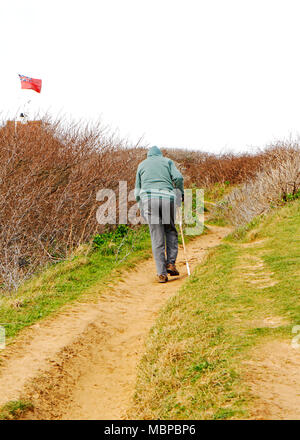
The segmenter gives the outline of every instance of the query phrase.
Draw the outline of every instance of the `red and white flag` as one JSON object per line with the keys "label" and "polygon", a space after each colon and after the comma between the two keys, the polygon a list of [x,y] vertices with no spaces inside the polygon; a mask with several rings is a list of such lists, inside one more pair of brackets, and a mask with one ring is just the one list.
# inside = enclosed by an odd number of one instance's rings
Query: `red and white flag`
{"label": "red and white flag", "polygon": [[41,92],[42,82],[42,80],[29,77],[22,75],[19,74],[19,76],[21,83],[21,88],[24,89],[31,89],[39,93]]}

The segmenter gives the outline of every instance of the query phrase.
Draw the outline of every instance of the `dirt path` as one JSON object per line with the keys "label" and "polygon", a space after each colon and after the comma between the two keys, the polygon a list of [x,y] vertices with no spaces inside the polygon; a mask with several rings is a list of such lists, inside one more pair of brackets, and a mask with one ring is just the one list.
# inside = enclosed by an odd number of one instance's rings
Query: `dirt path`
{"label": "dirt path", "polygon": [[[285,341],[278,338],[270,341],[264,342],[260,345],[254,347],[249,354],[249,359],[245,364],[245,369],[244,380],[253,396],[253,402],[250,416],[252,419],[275,420],[286,420],[293,419],[300,420],[300,348],[293,347],[292,342],[292,332],[289,340]],[[244,278],[251,284],[255,284],[258,289],[265,289],[278,283],[278,281],[272,277],[273,273],[267,268],[263,260],[261,253],[258,248],[266,240],[262,239],[240,245],[244,248],[257,248],[257,255],[244,255],[237,269],[239,269]],[[284,318],[280,316],[265,316],[251,323],[255,327],[276,328],[284,325],[288,325],[288,321]]]}
{"label": "dirt path", "polygon": [[247,363],[246,370],[245,379],[255,399],[251,418],[258,420],[300,420],[300,348],[296,349],[292,347],[291,343],[275,340],[254,348],[251,358]]}
{"label": "dirt path", "polygon": [[[80,303],[64,309],[58,316],[50,318],[23,331],[14,344],[6,348],[0,368],[0,406],[10,400],[25,398],[33,402],[35,409],[27,418],[34,419],[124,419],[134,391],[136,376],[136,367],[143,352],[145,339],[158,314],[159,310],[170,297],[175,294],[186,278],[186,271],[182,250],[179,251],[178,266],[182,275],[165,284],[157,284],[154,277],[155,271],[153,259],[143,262],[126,276],[126,281],[122,281],[100,298],[98,303]],[[223,237],[230,231],[226,228],[210,227],[210,233],[193,240],[188,246],[190,265],[192,270],[204,258],[207,249],[218,245]]]}

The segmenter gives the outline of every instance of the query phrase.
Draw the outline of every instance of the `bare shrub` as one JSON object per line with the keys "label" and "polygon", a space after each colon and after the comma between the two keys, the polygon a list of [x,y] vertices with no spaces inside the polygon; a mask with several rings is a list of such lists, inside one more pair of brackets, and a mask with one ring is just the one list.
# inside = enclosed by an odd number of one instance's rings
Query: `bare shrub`
{"label": "bare shrub", "polygon": [[279,143],[266,150],[264,155],[263,170],[258,172],[254,179],[248,181],[241,186],[235,189],[218,204],[216,210],[215,214],[221,214],[229,218],[234,225],[241,226],[246,224],[251,221],[254,217],[268,212],[272,206],[275,206],[282,201],[286,201],[289,195],[293,196],[300,190],[300,146],[296,143]]}
{"label": "bare shrub", "polygon": [[46,119],[15,125],[14,120],[0,127],[0,243],[1,247],[0,262],[0,278],[6,289],[15,288],[24,277],[28,276],[40,265],[50,261],[56,261],[66,257],[75,247],[84,242],[101,229],[96,220],[95,212],[100,203],[96,201],[96,192],[102,188],[117,189],[119,180],[127,180],[129,189],[134,187],[135,170],[144,153],[142,149],[127,148],[126,144],[100,125],[92,127],[87,126],[83,128],[75,124],[67,125],[62,121],[52,121]]}
{"label": "bare shrub", "polygon": [[238,184],[255,176],[256,172],[262,168],[265,158],[265,152],[259,152],[255,154],[244,153],[236,154],[228,152],[221,154],[215,154],[199,151],[192,151],[181,149],[169,149],[164,151],[168,157],[174,160],[186,177],[186,183],[188,186],[192,184],[198,187],[210,187],[216,183],[223,183],[228,182],[231,184]]}

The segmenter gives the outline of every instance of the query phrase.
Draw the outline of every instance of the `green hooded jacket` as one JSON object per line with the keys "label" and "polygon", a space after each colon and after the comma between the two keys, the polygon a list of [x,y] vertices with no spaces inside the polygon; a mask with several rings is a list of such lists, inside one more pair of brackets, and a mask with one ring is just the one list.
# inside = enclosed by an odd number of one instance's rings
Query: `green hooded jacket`
{"label": "green hooded jacket", "polygon": [[184,190],[183,183],[183,177],[176,167],[173,161],[163,156],[160,150],[157,146],[152,146],[149,151],[146,159],[139,164],[136,176],[135,193],[135,197],[138,202],[141,200],[152,197],[170,198],[174,199],[176,195],[175,188],[179,189],[183,195]]}

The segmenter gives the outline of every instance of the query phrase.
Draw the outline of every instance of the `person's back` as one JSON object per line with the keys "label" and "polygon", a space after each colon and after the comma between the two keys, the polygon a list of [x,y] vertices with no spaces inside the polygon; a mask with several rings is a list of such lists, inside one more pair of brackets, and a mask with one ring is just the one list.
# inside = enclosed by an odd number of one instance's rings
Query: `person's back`
{"label": "person's back", "polygon": [[173,161],[163,156],[159,148],[155,146],[150,148],[146,159],[139,164],[137,172],[135,190],[135,195],[137,200],[153,197],[174,198],[175,196],[174,187],[179,189],[183,194],[183,178],[181,174],[175,166]]}
{"label": "person's back", "polygon": [[152,248],[156,264],[159,282],[167,282],[167,272],[171,275],[180,275],[175,266],[178,250],[178,236],[175,224],[175,212],[179,194],[180,204],[183,197],[183,177],[176,167],[173,161],[163,156],[159,148],[155,146],[149,150],[147,159],[140,163],[137,170],[135,192],[136,199],[140,204],[142,214],[148,222],[151,236]]}

